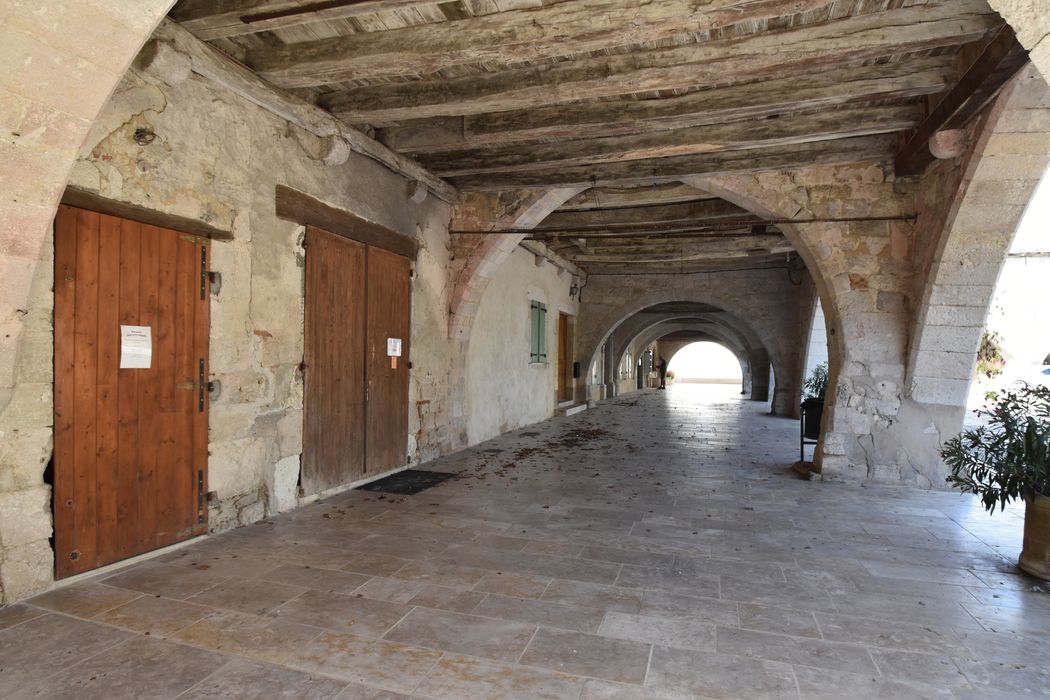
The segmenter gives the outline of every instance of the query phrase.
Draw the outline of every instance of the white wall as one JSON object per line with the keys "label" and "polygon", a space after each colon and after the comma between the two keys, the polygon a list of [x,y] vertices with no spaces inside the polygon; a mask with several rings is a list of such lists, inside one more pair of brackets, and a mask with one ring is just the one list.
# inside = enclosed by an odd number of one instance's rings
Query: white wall
{"label": "white wall", "polygon": [[[570,275],[557,276],[557,268],[549,264],[537,267],[532,253],[518,247],[500,269],[496,282],[488,286],[481,301],[472,334],[466,362],[467,430],[469,444],[476,444],[504,432],[546,419],[552,415],[556,407],[558,343],[557,333],[559,312],[578,314],[578,305],[569,299]],[[533,299],[547,306],[546,340],[547,360],[545,364],[529,363],[530,337],[530,303]]]}
{"label": "white wall", "polygon": [[828,362],[827,330],[823,310],[818,296],[815,304],[814,317],[807,348],[805,370],[803,376],[803,381],[809,378],[817,364]]}

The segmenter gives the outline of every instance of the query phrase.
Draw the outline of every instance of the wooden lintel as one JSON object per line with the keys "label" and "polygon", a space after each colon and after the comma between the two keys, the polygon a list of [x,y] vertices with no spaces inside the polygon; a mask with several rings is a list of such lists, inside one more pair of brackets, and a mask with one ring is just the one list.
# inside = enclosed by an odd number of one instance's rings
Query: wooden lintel
{"label": "wooden lintel", "polygon": [[275,191],[276,213],[279,218],[297,223],[316,227],[337,235],[400,255],[414,261],[417,254],[418,244],[414,239],[330,205],[285,185],[278,184]]}
{"label": "wooden lintel", "polygon": [[411,180],[422,182],[434,195],[451,204],[457,203],[460,199],[458,191],[447,182],[437,177],[414,161],[386,147],[352,126],[344,123],[329,113],[261,79],[250,70],[214,48],[202,42],[173,21],[165,20],[157,29],[154,39],[168,42],[178,51],[191,59],[193,72],[297,126],[318,136],[343,138],[352,150],[380,163],[390,170]]}
{"label": "wooden lintel", "polygon": [[123,218],[154,226],[175,230],[180,232],[214,240],[230,240],[234,238],[232,231],[219,228],[198,220],[155,210],[137,205],[106,198],[94,192],[67,186],[61,200],[63,204],[100,213]]}
{"label": "wooden lintel", "polygon": [[910,136],[895,157],[895,170],[898,175],[912,175],[920,173],[935,159],[928,146],[930,138],[937,132],[944,129],[957,129],[963,127],[987,105],[998,93],[1028,62],[1028,53],[1018,42],[1012,28],[1004,26],[976,59],[954,87],[945,96]]}

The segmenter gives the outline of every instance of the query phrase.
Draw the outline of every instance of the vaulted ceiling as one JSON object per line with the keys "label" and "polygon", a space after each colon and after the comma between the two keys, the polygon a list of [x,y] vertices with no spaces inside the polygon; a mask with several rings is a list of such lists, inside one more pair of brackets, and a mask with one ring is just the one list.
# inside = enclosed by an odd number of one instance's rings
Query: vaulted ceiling
{"label": "vaulted ceiling", "polygon": [[318,105],[465,191],[573,185],[593,188],[553,214],[534,235],[586,268],[615,267],[633,259],[661,265],[672,259],[688,269],[726,258],[780,259],[791,250],[779,231],[731,205],[676,184],[684,176],[781,169],[814,163],[895,160],[898,174],[918,173],[932,158],[925,144],[932,132],[964,125],[1027,60],[1025,52],[984,0],[543,0],[181,0],[171,17],[199,38],[240,61],[265,80]]}

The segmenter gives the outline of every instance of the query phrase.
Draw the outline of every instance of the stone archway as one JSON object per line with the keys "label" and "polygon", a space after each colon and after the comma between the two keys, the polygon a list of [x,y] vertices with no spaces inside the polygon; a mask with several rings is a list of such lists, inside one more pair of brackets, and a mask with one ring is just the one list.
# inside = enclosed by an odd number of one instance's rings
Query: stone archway
{"label": "stone archway", "polygon": [[[764,401],[768,400],[768,370],[770,362],[767,350],[757,340],[747,326],[736,319],[723,319],[719,322],[703,318],[699,319],[670,315],[654,319],[639,318],[637,322],[630,318],[620,326],[621,333],[617,333],[617,341],[613,348],[614,364],[618,363],[629,347],[639,348],[647,346],[664,334],[678,330],[693,330],[707,334],[712,340],[729,348],[740,361],[746,392],[751,394],[751,399]],[[751,366],[757,369],[757,382],[752,382]]]}
{"label": "stone archway", "polygon": [[[666,303],[683,302],[708,304],[723,311],[729,323],[739,330],[745,327],[744,335],[752,338],[751,346],[765,348],[778,377],[791,377],[797,373],[800,325],[791,314],[797,314],[797,299],[792,300],[790,283],[783,288],[773,283],[764,271],[748,271],[715,277],[710,276],[678,278],[660,288],[626,288],[625,284],[640,284],[612,277],[589,281],[586,298],[581,306],[581,324],[578,330],[579,356],[593,364],[601,348],[612,335],[633,317],[646,309]],[[800,385],[796,376],[793,380],[780,382],[774,395],[774,412],[778,415],[793,415]]]}
{"label": "stone archway", "polygon": [[986,116],[966,157],[949,209],[924,261],[925,283],[921,289],[922,303],[912,333],[914,338],[908,360],[907,395],[925,421],[925,431],[936,435],[938,444],[962,428],[978,348],[1000,274],[1021,219],[1050,162],[1050,88],[1031,66],[1014,80]]}
{"label": "stone archway", "polygon": [[[910,279],[908,274],[914,225],[904,221],[820,222],[842,216],[843,211],[860,217],[877,207],[882,216],[914,216],[914,198],[897,191],[878,163],[840,166],[814,166],[794,172],[688,179],[691,184],[763,216],[783,220],[797,219],[801,222],[779,225],[805,262],[824,309],[828,329],[830,382],[828,408],[824,416],[824,432],[815,457],[824,478],[909,482],[928,486],[934,483],[927,464],[914,465],[898,442],[905,431],[898,424],[908,339]],[[799,182],[816,183],[804,187]]]}
{"label": "stone archway", "polygon": [[[671,320],[661,322],[645,330],[633,344],[637,348],[644,347],[659,340],[665,335],[679,331],[689,331],[695,333],[697,338],[720,345],[726,348],[737,358],[741,373],[741,394],[749,394],[752,400],[768,401],[768,379],[769,357],[764,348],[750,348],[727,328],[712,327],[708,325],[702,326],[679,320]],[[757,386],[753,380],[752,367],[760,368]],[[674,349],[676,354],[681,348],[698,341],[681,341],[681,347]],[[674,356],[667,358],[669,365]]]}
{"label": "stone archway", "polygon": [[0,24],[0,42],[7,48],[0,59],[0,80],[5,102],[0,118],[5,136],[0,161],[0,181],[4,196],[0,202],[0,280],[0,433],[7,437],[4,454],[0,456],[0,542],[5,550],[0,566],[0,600],[15,599],[46,586],[52,578],[49,563],[53,557],[48,541],[51,534],[50,492],[40,479],[51,451],[51,423],[51,378],[19,376],[27,321],[27,300],[58,204],[79,151],[103,107],[140,50],[175,1],[171,0],[142,0],[133,3],[39,2],[5,6]]}

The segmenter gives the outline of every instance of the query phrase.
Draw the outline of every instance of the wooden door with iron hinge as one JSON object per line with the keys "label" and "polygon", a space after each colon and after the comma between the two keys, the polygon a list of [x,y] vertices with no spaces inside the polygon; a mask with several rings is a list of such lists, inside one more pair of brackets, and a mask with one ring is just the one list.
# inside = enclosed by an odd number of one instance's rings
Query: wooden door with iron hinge
{"label": "wooden door with iron hinge", "polygon": [[410,262],[407,257],[311,226],[307,228],[306,244],[304,368],[304,434],[301,482],[305,494],[321,493],[403,465],[406,459],[408,426],[410,302]]}
{"label": "wooden door with iron hinge", "polygon": [[209,277],[210,240],[168,229],[63,205],[55,219],[54,494],[56,577],[66,577],[184,540],[207,531]]}

